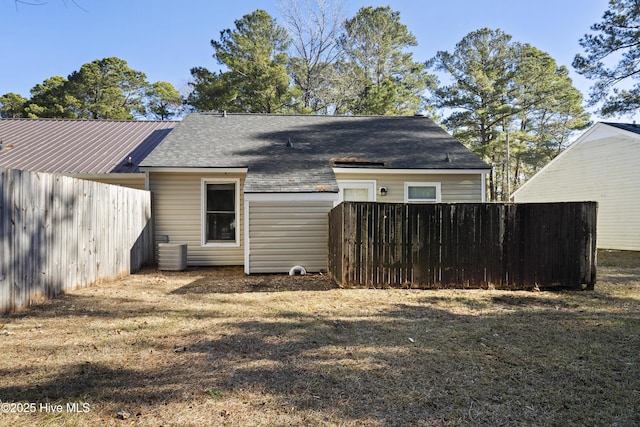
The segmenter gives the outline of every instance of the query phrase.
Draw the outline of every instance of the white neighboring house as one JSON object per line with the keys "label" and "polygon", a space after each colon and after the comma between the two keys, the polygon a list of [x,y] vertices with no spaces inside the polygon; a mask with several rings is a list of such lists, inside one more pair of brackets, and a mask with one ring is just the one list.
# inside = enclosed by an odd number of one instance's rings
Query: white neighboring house
{"label": "white neighboring house", "polygon": [[633,124],[600,122],[591,127],[563,152],[532,177],[512,195],[516,203],[547,202],[598,201],[597,247],[603,249],[631,250],[640,251],[640,125]]}

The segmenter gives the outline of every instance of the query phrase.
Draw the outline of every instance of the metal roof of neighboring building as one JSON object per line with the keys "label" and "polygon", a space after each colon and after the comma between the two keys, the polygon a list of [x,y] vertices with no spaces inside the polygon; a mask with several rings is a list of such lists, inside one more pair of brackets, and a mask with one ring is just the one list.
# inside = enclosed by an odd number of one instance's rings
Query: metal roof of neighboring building
{"label": "metal roof of neighboring building", "polygon": [[131,121],[97,120],[45,119],[0,119],[0,167],[32,171],[55,173],[84,174],[139,173],[138,165],[169,133],[176,125],[176,121]]}
{"label": "metal roof of neighboring building", "polygon": [[395,116],[339,116],[199,113],[188,115],[175,129],[142,163],[142,167],[216,168],[233,167],[247,167],[248,171],[245,186],[245,192],[312,192],[325,187],[332,191],[338,191],[332,167],[391,169],[418,169],[441,170],[490,169],[490,166],[427,117]]}

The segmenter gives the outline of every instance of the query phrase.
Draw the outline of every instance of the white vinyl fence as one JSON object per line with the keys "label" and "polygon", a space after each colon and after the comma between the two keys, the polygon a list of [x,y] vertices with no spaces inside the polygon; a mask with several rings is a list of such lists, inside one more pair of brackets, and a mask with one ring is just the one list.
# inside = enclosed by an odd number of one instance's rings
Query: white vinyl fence
{"label": "white vinyl fence", "polygon": [[150,192],[52,174],[0,169],[0,315],[56,295],[64,291],[88,285],[102,279],[113,278],[137,271],[145,264],[153,262],[153,252],[151,214],[151,197]]}

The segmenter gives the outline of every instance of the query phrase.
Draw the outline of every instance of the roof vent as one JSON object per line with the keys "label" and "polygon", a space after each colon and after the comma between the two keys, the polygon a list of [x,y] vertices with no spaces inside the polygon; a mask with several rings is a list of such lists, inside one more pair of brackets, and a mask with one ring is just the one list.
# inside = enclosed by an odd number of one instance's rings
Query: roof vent
{"label": "roof vent", "polygon": [[288,138],[286,145],[286,147],[290,147],[289,148],[293,147],[293,144],[290,138]]}
{"label": "roof vent", "polygon": [[450,153],[447,152],[446,155],[446,161],[449,163],[453,162],[452,161],[452,157],[451,159]]}
{"label": "roof vent", "polygon": [[126,160],[125,165],[129,166],[133,165],[132,157],[130,155],[127,159],[127,162]]}
{"label": "roof vent", "polygon": [[0,140],[0,152],[10,150],[15,148],[14,144],[8,143],[10,144],[3,144],[3,142],[4,141]]}
{"label": "roof vent", "polygon": [[374,167],[372,168],[381,167],[385,167],[385,163],[380,161],[374,161],[365,159],[353,158],[336,158],[331,160],[331,162],[334,167]]}

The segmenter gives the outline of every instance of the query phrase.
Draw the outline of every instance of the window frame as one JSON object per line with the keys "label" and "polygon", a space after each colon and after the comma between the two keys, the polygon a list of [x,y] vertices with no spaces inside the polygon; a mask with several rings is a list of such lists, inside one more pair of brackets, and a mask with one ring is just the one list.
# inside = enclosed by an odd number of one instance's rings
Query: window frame
{"label": "window frame", "polygon": [[377,198],[376,190],[377,182],[376,180],[336,180],[339,188],[338,200],[334,203],[336,205],[344,201],[344,189],[368,189],[368,201],[376,202]]}
{"label": "window frame", "polygon": [[[441,182],[405,182],[404,189],[404,197],[405,203],[437,203],[441,202]],[[434,187],[436,191],[436,195],[435,199],[415,199],[409,198],[409,187]]]}
{"label": "window frame", "polygon": [[[201,246],[206,247],[240,247],[240,233],[241,227],[240,220],[241,216],[240,205],[240,179],[236,178],[202,178],[201,183]],[[234,240],[224,241],[207,241],[207,184],[233,184],[235,193],[234,207],[235,219],[235,233]]]}

